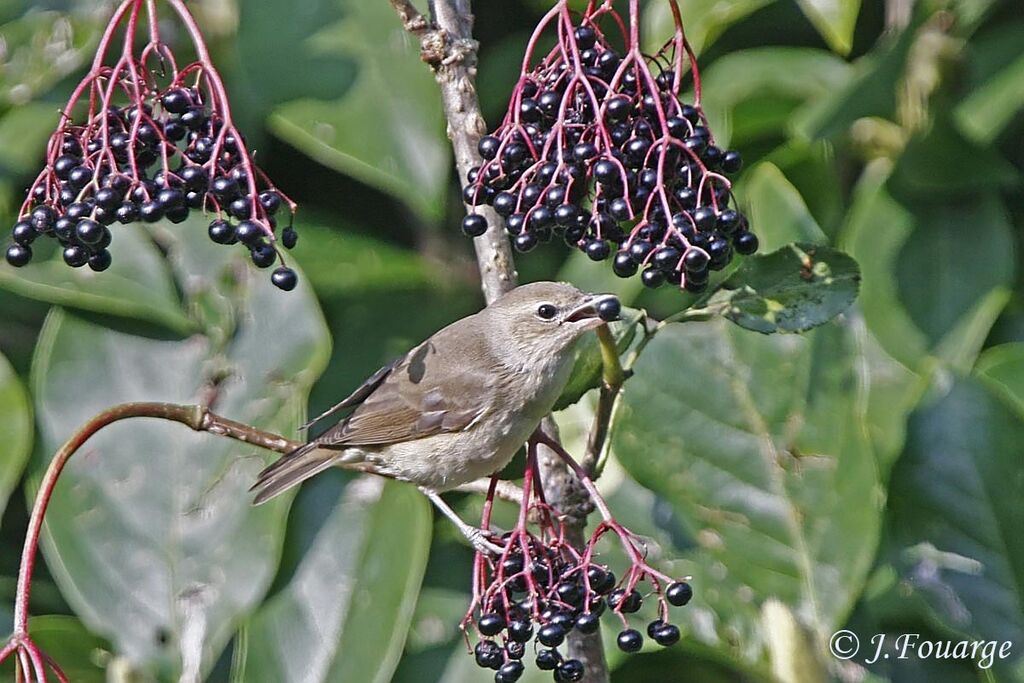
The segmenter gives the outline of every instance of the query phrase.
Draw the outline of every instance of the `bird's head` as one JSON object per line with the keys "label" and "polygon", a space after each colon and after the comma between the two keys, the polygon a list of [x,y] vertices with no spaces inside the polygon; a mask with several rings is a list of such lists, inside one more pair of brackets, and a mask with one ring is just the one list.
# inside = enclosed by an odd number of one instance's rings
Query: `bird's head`
{"label": "bird's head", "polygon": [[551,282],[537,282],[518,287],[492,303],[483,313],[487,318],[488,326],[499,329],[503,338],[524,355],[530,357],[552,356],[571,349],[575,341],[587,331],[618,317],[620,307],[618,299],[614,295],[584,293],[569,283]]}

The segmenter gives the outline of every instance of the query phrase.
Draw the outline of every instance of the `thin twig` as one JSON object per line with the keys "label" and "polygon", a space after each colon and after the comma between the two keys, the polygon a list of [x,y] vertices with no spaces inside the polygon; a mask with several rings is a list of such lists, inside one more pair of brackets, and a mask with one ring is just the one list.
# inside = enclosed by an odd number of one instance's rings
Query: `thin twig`
{"label": "thin twig", "polygon": [[592,476],[596,476],[598,466],[607,438],[617,398],[627,375],[620,362],[617,344],[607,325],[602,325],[596,329],[600,344],[603,366],[603,373],[596,413],[589,433],[586,451],[581,463],[582,469]]}

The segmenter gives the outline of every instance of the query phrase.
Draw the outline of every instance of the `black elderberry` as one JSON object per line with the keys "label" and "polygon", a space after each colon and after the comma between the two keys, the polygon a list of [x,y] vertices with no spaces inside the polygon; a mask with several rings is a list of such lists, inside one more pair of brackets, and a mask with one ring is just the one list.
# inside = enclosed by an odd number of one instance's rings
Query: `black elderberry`
{"label": "black elderberry", "polygon": [[39,233],[32,226],[30,222],[26,220],[21,220],[16,223],[12,230],[12,238],[15,243],[24,246],[28,246],[38,237]]}
{"label": "black elderberry", "polygon": [[632,107],[630,100],[626,97],[621,96],[610,99],[605,106],[605,118],[611,123],[618,123],[624,121],[630,114]]}
{"label": "black elderberry", "polygon": [[643,637],[640,632],[634,629],[625,629],[617,635],[617,644],[620,650],[629,653],[634,653],[639,651],[643,645]]}
{"label": "black elderberry", "polygon": [[553,221],[553,213],[548,207],[540,206],[531,210],[527,218],[527,227],[531,230],[536,231],[550,226]]}
{"label": "black elderberry", "polygon": [[539,199],[542,193],[542,188],[537,184],[527,184],[522,189],[520,193],[520,206],[524,209],[534,206]]}
{"label": "black elderberry", "polygon": [[285,291],[290,291],[296,288],[297,282],[297,276],[293,269],[282,266],[274,270],[271,276],[272,283],[277,287]]}
{"label": "black elderberry", "polygon": [[74,268],[78,268],[83,266],[89,261],[89,252],[83,247],[75,245],[70,245],[63,250],[63,258],[66,264]]}
{"label": "black elderberry", "polygon": [[157,194],[156,201],[166,211],[179,206],[184,206],[185,200],[185,195],[180,189],[174,188],[167,188],[162,190]]}
{"label": "black elderberry", "polygon": [[592,173],[596,180],[603,184],[614,184],[620,181],[620,177],[618,168],[614,162],[608,159],[603,159],[593,164]]}
{"label": "black elderberry", "polygon": [[649,637],[653,638],[656,631],[662,627],[667,623],[661,619],[656,619],[649,623],[646,630]]}
{"label": "black elderberry", "polygon": [[236,229],[236,234],[239,240],[248,245],[254,244],[259,239],[266,234],[259,224],[251,220],[243,220],[238,225]]}
{"label": "black elderberry", "polygon": [[652,257],[651,262],[653,266],[663,271],[671,271],[677,269],[681,254],[679,250],[670,246],[666,246],[657,250]]}
{"label": "black elderberry", "polygon": [[486,160],[491,160],[496,157],[501,144],[499,138],[492,136],[482,136],[478,143],[478,151],[481,157]]}
{"label": "black elderberry", "polygon": [[179,224],[183,222],[188,218],[189,210],[185,204],[181,204],[172,206],[165,211],[165,217],[171,222],[175,224]]}
{"label": "black elderberry", "polygon": [[244,196],[234,199],[228,206],[228,212],[232,217],[243,220],[250,218],[252,214],[251,203],[249,197]]}
{"label": "black elderberry", "polygon": [[129,224],[139,219],[139,207],[135,204],[131,202],[127,202],[118,207],[116,213],[117,221],[123,224]]}
{"label": "black elderberry", "polygon": [[475,661],[481,668],[489,668],[497,670],[502,665],[502,650],[497,644],[489,640],[481,640],[474,648]]}
{"label": "black elderberry", "polygon": [[182,88],[172,88],[165,93],[161,98],[161,104],[166,111],[172,114],[183,114],[188,110],[192,103],[191,98],[186,90]]}
{"label": "black elderberry", "polygon": [[76,220],[87,216],[91,213],[92,207],[88,204],[84,202],[75,202],[65,208],[65,215],[70,218]]}
{"label": "black elderberry", "polygon": [[733,242],[737,252],[744,255],[749,255],[754,253],[758,250],[759,242],[757,236],[751,232],[744,231],[735,235]]}
{"label": "black elderberry", "polygon": [[570,659],[560,664],[556,670],[554,680],[558,683],[573,683],[582,680],[585,670],[581,661],[574,659]]}
{"label": "black elderberry", "polygon": [[573,156],[577,162],[586,162],[593,158],[597,153],[597,148],[593,143],[587,142],[576,144],[573,150]]}
{"label": "black elderberry", "polygon": [[219,199],[223,201],[232,199],[239,194],[239,185],[233,178],[225,176],[219,176],[214,178],[210,186],[211,192]]}
{"label": "black elderberry", "polygon": [[86,186],[92,179],[93,175],[93,169],[83,165],[79,165],[72,169],[68,175],[67,181],[70,187],[75,190],[80,190]]}
{"label": "black elderberry", "polygon": [[634,138],[626,142],[623,148],[623,153],[628,164],[635,167],[638,167],[643,164],[650,149],[651,145],[649,140],[642,138]]}
{"label": "black elderberry", "polygon": [[191,107],[181,115],[180,120],[187,128],[193,131],[198,131],[207,123],[208,117],[203,107]]}
{"label": "black elderberry", "polygon": [[260,268],[266,268],[271,266],[276,260],[276,253],[273,247],[265,242],[262,242],[251,247],[250,256],[253,264]]}
{"label": "black elderberry", "polygon": [[30,262],[33,254],[30,246],[22,244],[12,244],[6,251],[5,257],[7,262],[12,266],[17,267],[22,267]]}
{"label": "black elderberry", "polygon": [[298,239],[298,234],[292,226],[288,226],[282,233],[281,239],[283,246],[287,249],[291,249],[296,246]]}
{"label": "black elderberry", "polygon": [[543,670],[553,670],[557,668],[562,660],[557,650],[551,649],[542,649],[537,652],[535,662],[538,669]]}
{"label": "black elderberry", "polygon": [[538,105],[543,114],[552,118],[556,116],[562,99],[559,93],[551,89],[540,94],[537,98]]}
{"label": "black elderberry", "polygon": [[74,202],[77,196],[77,192],[65,183],[61,187],[58,197],[59,202],[62,206],[66,206]]}
{"label": "black elderberry", "polygon": [[630,256],[636,264],[640,264],[644,263],[650,253],[654,250],[654,246],[650,241],[644,240],[639,240],[632,243],[628,249]]}
{"label": "black elderberry", "polygon": [[566,188],[560,185],[556,185],[549,188],[544,195],[544,204],[550,208],[554,209],[563,204],[566,198]]}
{"label": "black elderberry", "polygon": [[743,161],[739,152],[733,150],[729,150],[722,155],[721,166],[722,170],[727,174],[733,174],[737,173],[742,169]]}
{"label": "black elderberry", "polygon": [[83,219],[77,223],[75,230],[75,234],[78,240],[86,245],[94,245],[100,242],[105,232],[107,232],[106,228],[101,225],[96,221],[89,219]]}
{"label": "black elderberry", "polygon": [[77,226],[77,221],[65,215],[60,217],[54,222],[53,233],[61,242],[70,242],[76,226]]}
{"label": "black elderberry", "polygon": [[139,210],[140,218],[145,222],[150,223],[154,223],[162,219],[164,214],[163,206],[157,200],[152,200],[142,204]]}
{"label": "black elderberry", "polygon": [[538,633],[537,638],[540,643],[547,647],[558,647],[564,640],[566,631],[560,624],[548,623],[541,627]]}
{"label": "black elderberry", "polygon": [[573,615],[566,611],[555,611],[550,616],[550,623],[560,627],[567,632],[572,628],[574,621]]}
{"label": "black elderberry", "polygon": [[271,191],[264,191],[259,196],[259,201],[260,203],[268,214],[275,214],[280,207],[281,203],[281,197],[277,192]]}
{"label": "black elderberry", "polygon": [[39,206],[34,209],[30,215],[30,221],[33,228],[40,232],[45,232],[51,230],[56,217],[56,212],[51,208],[47,206]]}
{"label": "black elderberry", "polygon": [[520,117],[522,121],[529,123],[535,123],[541,120],[543,113],[537,101],[532,98],[523,98],[520,103]]}
{"label": "black elderberry", "polygon": [[517,201],[516,196],[511,193],[506,191],[502,191],[495,196],[492,204],[496,213],[503,217],[509,217],[515,210]]}
{"label": "black elderberry", "polygon": [[508,628],[508,637],[514,642],[520,642],[524,643],[529,641],[533,635],[533,627],[530,621],[524,620],[514,620],[509,623]]}
{"label": "black elderberry", "polygon": [[678,642],[681,634],[678,627],[672,624],[664,624],[654,630],[652,636],[657,643],[665,648]]}
{"label": "black elderberry", "polygon": [[524,667],[522,663],[513,659],[501,666],[495,676],[495,683],[514,683],[520,679],[524,671]]}
{"label": "black elderberry", "polygon": [[575,621],[575,628],[582,633],[587,634],[591,634],[596,633],[600,625],[599,617],[593,614],[586,613],[579,616]]}
{"label": "black elderberry", "polygon": [[611,593],[608,599],[609,605],[614,609],[623,613],[632,613],[638,611],[642,605],[643,600],[639,592],[634,589],[627,593],[622,589],[617,589]]}
{"label": "black elderberry", "polygon": [[671,605],[675,606],[684,606],[690,601],[693,595],[692,587],[687,582],[674,582],[667,587],[666,594],[666,598]]}
{"label": "black elderberry", "polygon": [[72,169],[76,168],[81,162],[80,157],[67,154],[58,157],[53,164],[53,171],[60,180],[67,180]]}
{"label": "black elderberry", "polygon": [[692,212],[693,219],[698,229],[705,232],[713,230],[717,222],[717,216],[713,208],[709,207],[700,207]]}
{"label": "black elderberry", "polygon": [[702,248],[692,247],[686,251],[683,260],[684,267],[688,273],[694,273],[706,270],[710,261],[710,257]]}
{"label": "black elderberry", "polygon": [[506,626],[505,620],[500,614],[494,613],[481,615],[477,625],[482,635],[487,636],[494,636],[501,632]]}
{"label": "black elderberry", "polygon": [[506,229],[510,235],[518,235],[521,231],[525,224],[526,218],[525,214],[521,213],[514,213],[506,219]]}
{"label": "black elderberry", "polygon": [[108,269],[112,262],[112,258],[110,252],[105,249],[102,249],[88,257],[88,265],[90,269],[96,272],[102,272]]}
{"label": "black elderberry", "polygon": [[592,239],[587,242],[584,248],[587,255],[591,260],[598,261],[605,260],[610,254],[611,250],[608,241],[601,239]]}
{"label": "black elderberry", "polygon": [[599,318],[607,322],[611,322],[619,319],[621,312],[621,304],[617,298],[606,298],[598,303],[596,308]]}
{"label": "black elderberry", "polygon": [[509,659],[518,660],[522,659],[526,651],[526,647],[525,643],[513,641],[508,641],[505,646],[505,652]]}

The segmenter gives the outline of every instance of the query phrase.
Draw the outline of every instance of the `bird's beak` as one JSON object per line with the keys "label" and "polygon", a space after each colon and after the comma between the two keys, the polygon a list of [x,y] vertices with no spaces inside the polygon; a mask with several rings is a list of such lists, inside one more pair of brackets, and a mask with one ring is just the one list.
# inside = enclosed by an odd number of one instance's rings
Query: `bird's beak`
{"label": "bird's beak", "polygon": [[590,329],[596,327],[605,322],[600,316],[599,308],[603,301],[615,301],[617,304],[617,296],[610,294],[599,294],[590,296],[582,303],[578,306],[570,310],[563,318],[563,322],[576,323],[583,323],[586,329]]}

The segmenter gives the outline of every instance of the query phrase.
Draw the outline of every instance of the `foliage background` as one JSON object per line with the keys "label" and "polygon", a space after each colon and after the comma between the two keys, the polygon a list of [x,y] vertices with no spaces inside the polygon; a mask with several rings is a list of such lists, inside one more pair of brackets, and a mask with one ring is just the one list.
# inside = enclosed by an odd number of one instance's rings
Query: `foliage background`
{"label": "foliage background", "polygon": [[[676,324],[651,342],[626,388],[602,487],[625,522],[651,537],[651,550],[674,574],[693,574],[698,597],[681,614],[684,644],[627,658],[609,650],[615,681],[1024,681],[1024,313],[1018,251],[1024,219],[1024,17],[1016,0],[682,0],[689,37],[699,51],[712,130],[748,160],[737,191],[768,251],[795,239],[837,245],[855,255],[864,271],[859,303],[845,317],[804,336],[760,336],[720,321]],[[19,271],[0,265],[0,633],[8,630],[20,546],[33,489],[53,449],[89,414],[131,397],[191,401],[214,390],[220,413],[286,432],[432,330],[481,306],[469,244],[454,229],[461,210],[433,81],[384,0],[198,0],[194,3],[258,159],[282,188],[300,200],[300,290],[286,296],[243,265],[237,252],[208,244],[201,223],[125,229],[115,242],[115,267],[101,276],[40,263]],[[470,552],[409,487],[324,473],[289,501],[252,510],[244,491],[267,456],[167,427],[140,423],[112,428],[71,464],[48,518],[45,570],[36,579],[33,630],[76,680],[353,681],[487,681],[465,655],[455,627],[467,601]],[[84,68],[110,4],[93,0],[0,0],[0,218],[9,225],[64,98]],[[826,654],[827,638],[840,627],[860,634],[915,632],[924,638],[1013,640],[1013,656],[984,671],[967,661],[837,661]],[[547,4],[544,0],[477,2],[481,99],[488,118],[498,121],[529,30]],[[666,316],[685,304],[677,294],[645,291],[553,245],[518,261],[523,280],[564,277]],[[591,411],[589,397],[559,416],[570,445]],[[652,45],[668,31],[665,4],[649,0],[646,18]],[[462,497],[458,507],[472,516],[480,501]]]}

